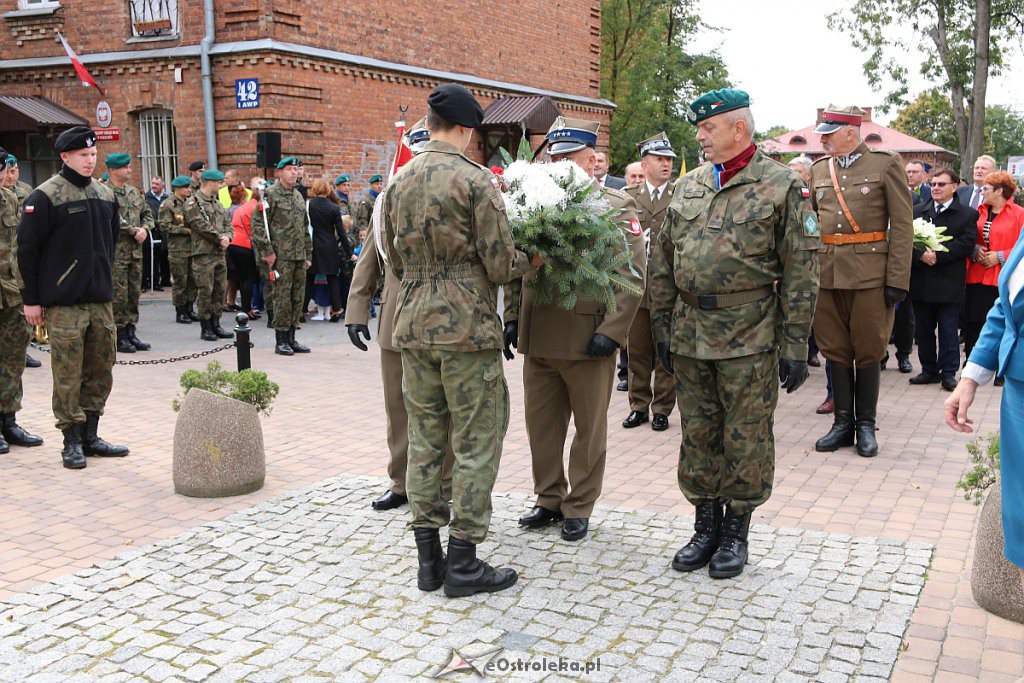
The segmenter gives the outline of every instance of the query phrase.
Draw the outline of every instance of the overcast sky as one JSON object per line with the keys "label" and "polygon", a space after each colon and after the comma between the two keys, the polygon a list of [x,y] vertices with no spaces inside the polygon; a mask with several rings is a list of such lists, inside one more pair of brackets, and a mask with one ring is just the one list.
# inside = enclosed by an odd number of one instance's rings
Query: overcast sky
{"label": "overcast sky", "polygon": [[[865,56],[854,48],[845,34],[828,30],[826,16],[847,2],[836,0],[773,0],[769,2],[749,0],[698,0],[704,22],[723,29],[722,33],[710,33],[698,38],[689,48],[698,52],[718,47],[735,85],[749,92],[758,129],[763,130],[777,124],[797,129],[814,123],[817,108],[831,103],[876,106],[884,99],[885,92],[872,92],[861,69]],[[1010,78],[1003,76],[989,81],[988,104],[1007,104],[1024,112],[1024,92],[1015,91]],[[913,77],[911,84],[912,96],[929,86],[923,77],[916,76],[921,59],[915,54],[906,64]],[[1008,73],[1024,71],[1024,58],[1020,49],[1015,49]],[[877,119],[884,124],[894,116],[878,114]]]}

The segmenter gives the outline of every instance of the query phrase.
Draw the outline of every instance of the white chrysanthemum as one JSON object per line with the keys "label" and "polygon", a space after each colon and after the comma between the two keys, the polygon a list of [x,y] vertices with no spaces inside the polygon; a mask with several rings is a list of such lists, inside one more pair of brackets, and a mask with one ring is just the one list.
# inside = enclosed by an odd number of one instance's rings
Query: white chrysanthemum
{"label": "white chrysanthemum", "polygon": [[525,200],[525,207],[527,211],[556,207],[563,203],[567,198],[566,192],[548,174],[542,172],[531,174],[522,179],[520,190]]}

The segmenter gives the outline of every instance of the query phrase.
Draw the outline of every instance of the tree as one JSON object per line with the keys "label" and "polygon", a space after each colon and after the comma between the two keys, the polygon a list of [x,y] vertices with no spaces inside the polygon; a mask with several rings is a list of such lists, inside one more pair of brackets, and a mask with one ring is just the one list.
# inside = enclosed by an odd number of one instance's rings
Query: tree
{"label": "tree", "polygon": [[[937,84],[942,92],[948,94],[961,160],[961,173],[966,172],[983,148],[987,84],[990,73],[997,73],[1003,65],[1004,48],[1017,37],[1024,26],[1024,0],[856,0],[849,9],[829,15],[829,27],[841,29],[850,35],[854,46],[868,53],[863,70],[873,88],[880,88],[886,79],[891,79],[894,89],[886,96],[886,106],[903,105],[908,92],[907,78],[909,71],[902,55],[924,52],[920,73]],[[929,41],[935,50],[922,46],[913,41]],[[942,69],[934,68],[936,56]],[[909,27],[912,40],[905,34]]]}
{"label": "tree", "polygon": [[779,124],[769,127],[762,132],[758,131],[755,135],[755,142],[762,142],[767,140],[771,140],[784,134],[789,132],[792,129],[787,126]]}
{"label": "tree", "polygon": [[602,0],[602,96],[616,103],[617,108],[611,116],[609,157],[611,169],[620,174],[627,164],[637,159],[635,143],[664,129],[688,168],[696,167],[698,146],[694,138],[694,129],[686,120],[685,113],[687,105],[703,92],[728,85],[727,71],[718,53],[689,54],[683,46],[700,30],[710,30],[697,17],[695,0]]}

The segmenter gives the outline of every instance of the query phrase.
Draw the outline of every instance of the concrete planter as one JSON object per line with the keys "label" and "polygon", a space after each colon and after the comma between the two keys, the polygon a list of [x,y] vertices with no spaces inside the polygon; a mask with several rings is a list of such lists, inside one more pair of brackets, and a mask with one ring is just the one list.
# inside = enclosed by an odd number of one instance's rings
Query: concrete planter
{"label": "concrete planter", "polygon": [[1024,590],[1019,569],[1005,558],[1003,529],[1001,517],[1001,487],[998,482],[989,491],[983,504],[977,530],[976,545],[971,577],[972,594],[976,603],[988,612],[1012,621],[1024,623]]}
{"label": "concrete planter", "polygon": [[265,457],[262,431],[256,408],[249,404],[199,389],[191,389],[183,400],[176,422],[173,452],[173,479],[175,492],[186,496],[208,498],[232,496],[248,493],[262,488],[265,478]]}

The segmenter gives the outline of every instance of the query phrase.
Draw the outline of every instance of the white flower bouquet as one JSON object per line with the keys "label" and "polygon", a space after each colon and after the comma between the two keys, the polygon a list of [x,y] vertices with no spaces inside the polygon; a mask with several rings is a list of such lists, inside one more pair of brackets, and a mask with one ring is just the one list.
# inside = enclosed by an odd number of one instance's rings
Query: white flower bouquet
{"label": "white flower bouquet", "polygon": [[946,235],[944,227],[937,226],[922,217],[913,220],[914,237],[913,242],[913,247],[935,251],[949,251],[942,243],[951,240],[952,236]]}

